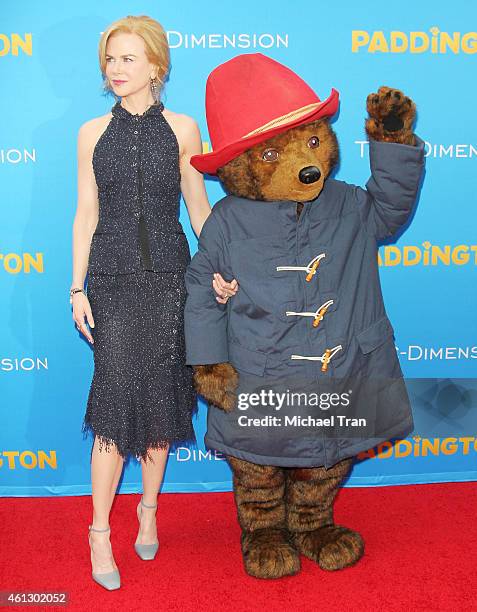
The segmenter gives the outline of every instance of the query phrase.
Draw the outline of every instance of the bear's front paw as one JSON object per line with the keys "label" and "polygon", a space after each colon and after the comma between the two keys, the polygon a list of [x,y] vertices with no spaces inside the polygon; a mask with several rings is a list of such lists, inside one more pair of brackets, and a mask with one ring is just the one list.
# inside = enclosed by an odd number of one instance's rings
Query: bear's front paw
{"label": "bear's front paw", "polygon": [[414,102],[408,97],[404,95],[401,91],[387,87],[380,87],[377,93],[371,93],[367,99],[367,110],[369,117],[366,121],[366,130],[368,137],[379,141],[394,142],[403,144],[414,145],[415,141],[412,127],[416,113],[416,108]]}
{"label": "bear's front paw", "polygon": [[217,363],[219,364],[194,366],[194,379],[197,392],[205,398],[210,403],[228,412],[234,408],[236,400],[236,392],[238,384],[238,375],[233,366],[229,363]]}

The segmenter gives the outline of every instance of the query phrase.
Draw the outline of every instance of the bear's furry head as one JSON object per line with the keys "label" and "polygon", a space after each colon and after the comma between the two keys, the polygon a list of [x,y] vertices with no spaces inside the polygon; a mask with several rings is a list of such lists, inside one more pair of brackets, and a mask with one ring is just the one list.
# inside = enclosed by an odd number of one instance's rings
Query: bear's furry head
{"label": "bear's furry head", "polygon": [[253,147],[218,169],[217,174],[226,191],[230,194],[249,199],[268,201],[289,200],[299,202],[314,200],[321,192],[324,182],[339,161],[339,151],[336,136],[327,119],[322,119],[311,123],[292,128]]}

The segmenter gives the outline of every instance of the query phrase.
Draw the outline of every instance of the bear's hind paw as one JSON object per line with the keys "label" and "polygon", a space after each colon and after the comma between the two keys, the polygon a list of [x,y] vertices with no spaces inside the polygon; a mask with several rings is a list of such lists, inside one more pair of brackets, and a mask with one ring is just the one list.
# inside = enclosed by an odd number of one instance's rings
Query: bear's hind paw
{"label": "bear's hind paw", "polygon": [[323,570],[332,571],[338,570],[353,565],[361,558],[364,553],[364,543],[359,533],[343,527],[335,525],[328,525],[316,530],[308,532],[295,534],[295,543],[302,554],[318,563]]}
{"label": "bear's hind paw", "polygon": [[243,559],[246,572],[250,575],[254,577],[266,579],[273,579],[298,573],[300,569],[300,561],[298,552],[293,546],[290,541],[290,535],[285,529],[273,528],[267,528],[244,534],[242,538],[242,545]]}

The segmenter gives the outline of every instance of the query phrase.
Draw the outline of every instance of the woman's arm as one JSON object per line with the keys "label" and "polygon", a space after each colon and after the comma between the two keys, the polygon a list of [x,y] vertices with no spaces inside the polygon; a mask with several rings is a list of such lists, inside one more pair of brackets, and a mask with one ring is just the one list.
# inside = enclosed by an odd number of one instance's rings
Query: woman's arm
{"label": "woman's arm", "polygon": [[181,189],[186,205],[190,219],[191,224],[196,235],[199,236],[203,225],[211,210],[208,200],[203,177],[190,163],[191,156],[202,153],[202,142],[200,132],[197,123],[190,117],[183,115],[178,115],[176,120],[177,134],[180,150]]}
{"label": "woman's arm", "polygon": [[[77,208],[73,225],[73,271],[71,288],[83,288],[87,271],[89,255],[92,237],[98,221],[99,210],[97,188],[92,165],[92,156],[95,144],[98,138],[99,120],[95,119],[84,124],[79,130],[77,151],[78,173],[78,191]],[[95,326],[87,296],[81,293],[75,293],[72,298],[73,308],[73,317],[79,329],[92,344],[93,339],[85,324],[85,316],[91,328]]]}
{"label": "woman's arm", "polygon": [[[181,190],[183,195],[194,232],[199,238],[204,222],[212,211],[208,200],[203,177],[190,163],[191,156],[202,153],[202,142],[200,133],[197,123],[191,118],[185,115],[181,115],[165,110],[164,114],[175,134],[179,144],[181,180]],[[219,303],[225,304],[229,298],[237,293],[238,287],[237,281],[233,279],[231,283],[226,282],[219,273],[216,273],[211,281]]]}

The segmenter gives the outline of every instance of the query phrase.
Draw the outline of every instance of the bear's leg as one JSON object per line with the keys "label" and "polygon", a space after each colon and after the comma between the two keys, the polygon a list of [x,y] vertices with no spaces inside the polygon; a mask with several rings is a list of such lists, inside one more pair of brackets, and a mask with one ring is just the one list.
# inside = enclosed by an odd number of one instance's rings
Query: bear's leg
{"label": "bear's leg", "polygon": [[287,485],[286,507],[287,513],[287,527],[293,538],[296,546],[302,554],[318,563],[323,570],[336,570],[355,564],[364,553],[364,542],[358,533],[344,527],[335,525],[333,519],[333,504],[340,485],[350,470],[353,459],[345,459],[327,470],[323,467],[317,468],[286,469]]}
{"label": "bear's leg", "polygon": [[242,529],[241,543],[245,570],[249,575],[260,578],[277,578],[298,573],[300,567],[299,555],[293,544],[286,528],[285,505],[285,474],[282,468],[259,465],[229,456],[228,460],[233,472],[234,491],[239,523]]}

